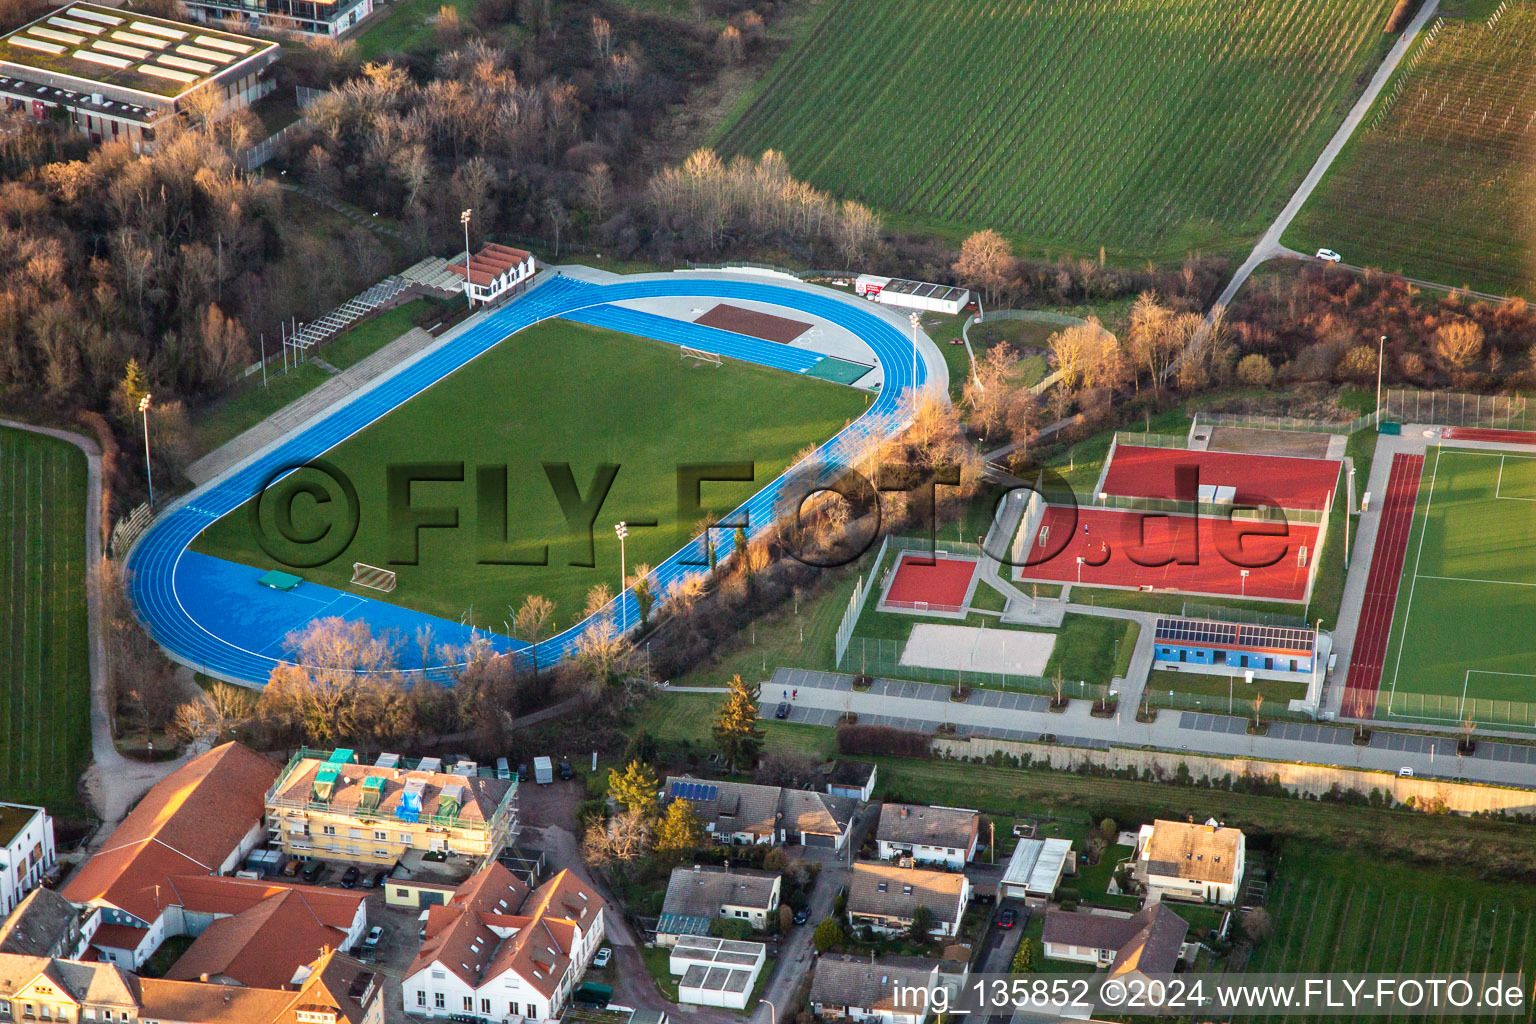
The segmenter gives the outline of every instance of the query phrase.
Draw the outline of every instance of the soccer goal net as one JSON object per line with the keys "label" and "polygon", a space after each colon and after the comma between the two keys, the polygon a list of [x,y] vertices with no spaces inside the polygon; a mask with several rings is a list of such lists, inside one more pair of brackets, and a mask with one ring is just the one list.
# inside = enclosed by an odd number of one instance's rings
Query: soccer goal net
{"label": "soccer goal net", "polygon": [[722,366],[723,360],[719,355],[686,346],[681,346],[681,358],[695,366],[710,365],[717,367]]}
{"label": "soccer goal net", "polygon": [[359,562],[354,564],[353,570],[352,584],[384,592],[391,592],[396,588],[397,582],[396,572]]}

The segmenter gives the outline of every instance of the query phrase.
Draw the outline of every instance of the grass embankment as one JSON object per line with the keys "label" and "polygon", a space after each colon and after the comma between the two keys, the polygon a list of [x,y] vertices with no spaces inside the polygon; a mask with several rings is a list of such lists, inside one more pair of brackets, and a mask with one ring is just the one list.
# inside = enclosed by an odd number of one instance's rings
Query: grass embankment
{"label": "grass embankment", "polygon": [[4,799],[48,805],[54,813],[75,808],[77,779],[90,756],[90,690],[85,537],[87,462],[80,450],[62,440],[0,427],[0,524],[6,539],[0,546],[0,794]]}

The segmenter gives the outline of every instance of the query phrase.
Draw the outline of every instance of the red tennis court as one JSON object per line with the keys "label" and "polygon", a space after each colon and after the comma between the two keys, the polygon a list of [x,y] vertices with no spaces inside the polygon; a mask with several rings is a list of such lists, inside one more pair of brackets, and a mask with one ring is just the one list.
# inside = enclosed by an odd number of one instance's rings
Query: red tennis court
{"label": "red tennis court", "polygon": [[[1315,561],[1318,526],[1308,524],[1238,521],[1212,517],[1173,516],[1113,509],[1048,506],[1025,558],[1045,560],[1022,568],[1022,579],[1127,588],[1157,588],[1197,594],[1214,594],[1273,600],[1304,601],[1312,566]],[[1306,565],[1298,564],[1300,548],[1307,548]],[[1249,574],[1245,581],[1240,571],[1246,568]]]}
{"label": "red tennis court", "polygon": [[1536,432],[1513,430],[1509,429],[1453,427],[1445,429],[1442,434],[1442,440],[1453,440],[1532,445],[1536,445]]}
{"label": "red tennis court", "polygon": [[1145,447],[1117,444],[1100,490],[1115,496],[1143,497],[1195,501],[1199,485],[1234,486],[1237,504],[1316,510],[1325,509],[1338,481],[1339,463],[1331,460]]}
{"label": "red tennis court", "polygon": [[978,563],[975,559],[936,557],[927,552],[902,552],[894,571],[890,585],[883,598],[883,603],[899,607],[913,607],[921,605],[957,609],[965,607]]}

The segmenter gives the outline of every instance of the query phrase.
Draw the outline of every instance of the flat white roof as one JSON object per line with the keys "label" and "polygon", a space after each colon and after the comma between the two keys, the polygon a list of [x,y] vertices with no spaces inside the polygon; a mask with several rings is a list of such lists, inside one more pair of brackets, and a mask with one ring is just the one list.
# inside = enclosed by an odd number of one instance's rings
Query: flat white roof
{"label": "flat white roof", "polygon": [[1055,838],[1046,840],[1032,839],[1020,839],[1010,859],[1002,879],[1004,885],[1024,886],[1028,892],[1049,893],[1053,891],[1064,869],[1067,858],[1073,854],[1070,840]]}

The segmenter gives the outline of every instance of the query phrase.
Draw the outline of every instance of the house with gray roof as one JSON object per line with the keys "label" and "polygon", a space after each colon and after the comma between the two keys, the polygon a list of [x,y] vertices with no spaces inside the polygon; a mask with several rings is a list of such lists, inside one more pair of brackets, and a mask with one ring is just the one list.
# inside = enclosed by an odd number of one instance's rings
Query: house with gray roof
{"label": "house with gray roof", "polygon": [[850,924],[855,927],[867,926],[878,932],[894,934],[910,928],[918,906],[927,907],[932,919],[930,935],[954,937],[959,934],[960,922],[971,894],[970,883],[963,873],[903,868],[884,863],[859,862],[853,865],[848,891],[847,908]]}
{"label": "house with gray roof", "polygon": [[762,931],[768,926],[769,915],[777,911],[781,898],[781,876],[773,872],[699,865],[675,868],[670,877],[658,926],[657,941],[659,945],[674,945],[682,935],[708,935],[713,922],[720,919],[745,920],[755,930]]}
{"label": "house with gray roof", "polygon": [[28,894],[0,925],[0,953],[66,959],[81,959],[100,921],[100,909],[92,906],[81,907],[66,899],[56,891],[48,888],[39,888]]}
{"label": "house with gray roof", "polygon": [[718,843],[732,845],[775,845],[787,843],[844,850],[857,806],[856,801],[823,793],[744,783],[698,779],[686,776],[667,778],[663,800],[688,799],[705,830]]}
{"label": "house with gray roof", "polygon": [[1041,936],[1045,958],[1085,963],[1108,968],[1111,976],[1120,977],[1130,974],[1170,974],[1185,955],[1188,924],[1181,917],[1160,903],[1155,903],[1134,914],[1128,915],[1110,911],[1076,912],[1054,910],[1047,912]]}
{"label": "house with gray roof", "polygon": [[974,857],[978,846],[980,815],[978,811],[951,807],[888,803],[883,805],[877,830],[878,855],[883,861],[909,856],[915,863],[941,865],[958,871]]}
{"label": "house with gray roof", "polygon": [[[817,961],[810,994],[812,1013],[824,1020],[851,1020],[884,1024],[922,1024],[931,1017],[927,993],[943,985],[957,992],[967,973],[965,964],[918,957],[893,956],[871,959],[859,956],[838,954],[823,956]],[[898,987],[904,994],[898,999]]]}

